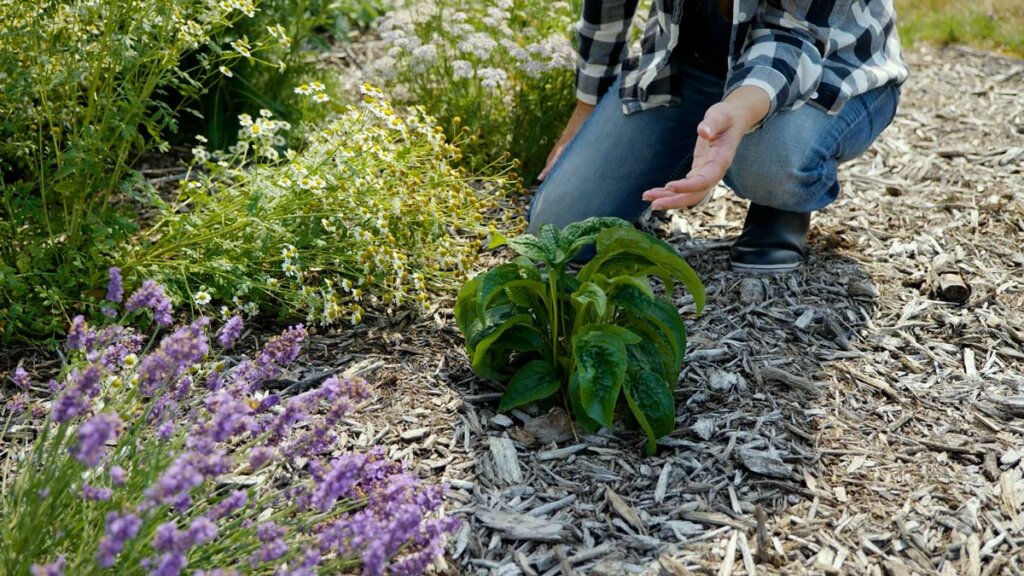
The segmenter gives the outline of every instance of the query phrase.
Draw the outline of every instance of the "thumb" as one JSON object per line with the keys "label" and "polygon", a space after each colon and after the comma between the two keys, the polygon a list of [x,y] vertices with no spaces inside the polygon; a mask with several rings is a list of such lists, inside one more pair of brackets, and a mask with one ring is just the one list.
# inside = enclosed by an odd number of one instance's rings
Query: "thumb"
{"label": "thumb", "polygon": [[726,108],[719,104],[708,109],[704,118],[697,128],[698,135],[703,138],[709,140],[713,140],[730,128],[732,124],[732,119]]}

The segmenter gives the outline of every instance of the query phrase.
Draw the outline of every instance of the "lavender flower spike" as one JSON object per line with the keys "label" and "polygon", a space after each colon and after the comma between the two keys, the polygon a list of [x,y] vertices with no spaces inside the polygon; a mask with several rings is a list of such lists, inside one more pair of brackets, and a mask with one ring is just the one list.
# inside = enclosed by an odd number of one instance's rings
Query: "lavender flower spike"
{"label": "lavender flower spike", "polygon": [[171,302],[166,295],[162,286],[153,280],[146,280],[141,288],[129,298],[125,306],[125,312],[130,313],[141,308],[147,308],[152,310],[154,321],[164,327],[169,326],[173,323]]}
{"label": "lavender flower spike", "polygon": [[243,321],[240,315],[235,315],[228,320],[221,329],[218,338],[218,342],[224,350],[229,350],[233,348],[243,329]]}
{"label": "lavender flower spike", "polygon": [[24,391],[30,387],[30,377],[22,365],[18,365],[15,369],[11,379],[18,388]]}
{"label": "lavender flower spike", "polygon": [[123,298],[123,282],[120,268],[116,267],[111,267],[109,270],[109,279],[106,297],[107,302],[120,303]]}
{"label": "lavender flower spike", "polygon": [[60,555],[57,560],[51,563],[43,565],[33,564],[31,568],[31,572],[32,576],[63,576],[64,572],[65,559],[64,555]]}
{"label": "lavender flower spike", "polygon": [[104,372],[101,366],[97,364],[91,364],[80,371],[73,372],[70,377],[70,383],[66,385],[62,393],[53,404],[52,417],[55,422],[61,423],[77,416],[84,411],[99,392],[101,378]]}
{"label": "lavender flower spike", "polygon": [[74,457],[87,466],[92,467],[97,466],[105,453],[107,442],[116,438],[122,425],[122,420],[114,413],[102,413],[92,418],[80,426],[78,430],[78,443],[73,452]]}
{"label": "lavender flower spike", "polygon": [[133,514],[120,515],[115,512],[109,512],[106,517],[106,534],[100,541],[97,559],[101,567],[106,568],[113,566],[115,556],[121,552],[125,543],[136,536],[141,526],[141,520]]}

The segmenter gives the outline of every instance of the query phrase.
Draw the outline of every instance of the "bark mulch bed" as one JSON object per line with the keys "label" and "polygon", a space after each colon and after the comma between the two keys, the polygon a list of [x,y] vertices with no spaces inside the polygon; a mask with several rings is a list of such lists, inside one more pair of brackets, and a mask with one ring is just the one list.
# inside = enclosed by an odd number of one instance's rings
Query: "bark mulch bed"
{"label": "bark mulch bed", "polygon": [[[709,305],[701,317],[688,316],[689,352],[677,393],[677,428],[653,458],[641,456],[642,437],[620,430],[577,435],[561,412],[495,414],[500,389],[473,376],[446,307],[428,321],[394,320],[315,341],[322,355],[371,380],[379,398],[355,418],[363,428],[356,442],[385,442],[423,476],[451,483],[448,511],[465,520],[439,573],[515,574],[924,574],[991,575],[1024,573],[1024,298],[1024,75],[1024,62],[958,48],[924,49],[907,54],[913,69],[898,117],[870,152],[842,169],[844,196],[814,219],[813,256],[801,273],[752,279],[727,270],[727,247],[739,230],[745,205],[726,192],[696,214],[671,214],[645,223],[678,246],[708,284]],[[679,309],[692,313],[692,302],[679,293]]]}

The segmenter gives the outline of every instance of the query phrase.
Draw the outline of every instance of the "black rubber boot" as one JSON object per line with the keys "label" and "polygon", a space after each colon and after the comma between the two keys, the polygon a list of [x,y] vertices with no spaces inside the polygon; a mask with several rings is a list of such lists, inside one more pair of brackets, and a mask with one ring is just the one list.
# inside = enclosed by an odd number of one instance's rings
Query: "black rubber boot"
{"label": "black rubber boot", "polygon": [[806,240],[810,222],[810,213],[792,212],[755,204],[750,204],[742,232],[730,251],[730,262],[733,269],[738,271],[760,273],[775,273],[791,271],[801,267],[806,255]]}

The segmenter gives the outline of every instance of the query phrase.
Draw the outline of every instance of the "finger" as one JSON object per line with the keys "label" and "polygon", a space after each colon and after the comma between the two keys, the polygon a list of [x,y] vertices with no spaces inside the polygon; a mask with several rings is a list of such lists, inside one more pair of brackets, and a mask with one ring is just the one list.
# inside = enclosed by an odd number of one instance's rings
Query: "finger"
{"label": "finger", "polygon": [[557,160],[560,156],[564,147],[563,145],[557,145],[552,150],[547,160],[545,167],[537,177],[537,181],[543,181],[546,177]]}
{"label": "finger", "polygon": [[700,202],[710,190],[694,193],[680,194],[666,188],[655,188],[644,192],[643,199],[651,203],[653,209],[692,207]]}
{"label": "finger", "polygon": [[653,210],[660,210],[686,208],[692,207],[700,202],[710,190],[707,190],[702,193],[686,194],[676,194],[660,198],[650,203]]}
{"label": "finger", "polygon": [[669,182],[663,187],[677,194],[697,193],[711,188],[718,183],[718,179],[704,171],[689,174],[685,179]]}

